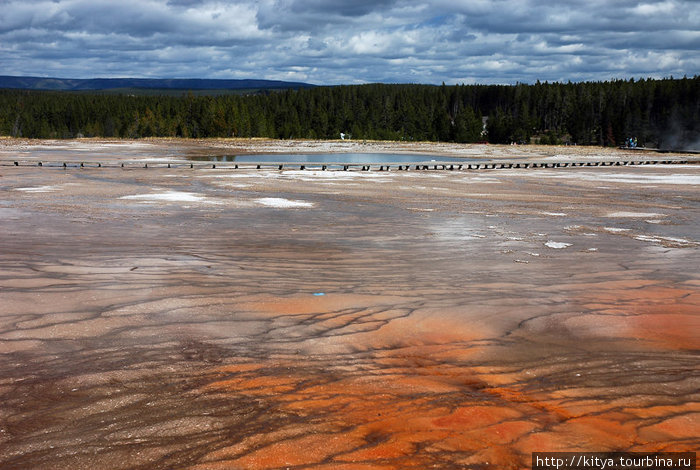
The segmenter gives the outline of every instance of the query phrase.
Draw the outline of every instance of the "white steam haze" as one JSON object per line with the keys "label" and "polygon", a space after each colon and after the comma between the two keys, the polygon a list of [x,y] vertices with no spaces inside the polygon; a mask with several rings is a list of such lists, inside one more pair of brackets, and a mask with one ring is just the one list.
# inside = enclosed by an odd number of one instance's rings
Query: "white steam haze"
{"label": "white steam haze", "polygon": [[700,123],[693,123],[693,128],[684,128],[676,116],[672,121],[670,128],[660,136],[660,148],[667,150],[690,151],[700,151]]}

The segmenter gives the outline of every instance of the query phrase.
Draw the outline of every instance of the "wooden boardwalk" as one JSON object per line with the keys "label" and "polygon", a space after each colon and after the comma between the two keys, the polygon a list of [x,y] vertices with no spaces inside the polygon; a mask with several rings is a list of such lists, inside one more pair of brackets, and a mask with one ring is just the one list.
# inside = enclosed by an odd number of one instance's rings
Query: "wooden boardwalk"
{"label": "wooden boardwalk", "polygon": [[165,162],[161,161],[108,163],[79,161],[49,162],[23,161],[1,162],[0,166],[32,167],[43,168],[116,168],[133,169],[137,168],[206,169],[237,170],[251,169],[273,171],[297,170],[326,171],[461,171],[482,170],[511,169],[565,168],[660,165],[677,165],[700,164],[700,159],[668,159],[664,160],[616,160],[576,162],[510,162],[506,161],[486,162],[466,162],[462,163],[433,161],[422,163],[356,163],[334,162],[323,163],[305,162],[248,162],[244,163],[226,162],[185,162],[181,161]]}

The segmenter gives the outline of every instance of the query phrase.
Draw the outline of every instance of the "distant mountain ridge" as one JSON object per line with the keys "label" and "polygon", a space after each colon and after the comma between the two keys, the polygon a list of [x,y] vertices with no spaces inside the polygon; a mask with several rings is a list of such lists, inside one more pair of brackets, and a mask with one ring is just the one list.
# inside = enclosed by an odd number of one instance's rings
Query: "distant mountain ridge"
{"label": "distant mountain ridge", "polygon": [[79,91],[104,90],[130,88],[179,90],[221,90],[270,89],[311,88],[316,86],[308,83],[271,80],[243,79],[157,79],[123,78],[70,79],[47,77],[7,76],[0,76],[0,88],[59,91]]}

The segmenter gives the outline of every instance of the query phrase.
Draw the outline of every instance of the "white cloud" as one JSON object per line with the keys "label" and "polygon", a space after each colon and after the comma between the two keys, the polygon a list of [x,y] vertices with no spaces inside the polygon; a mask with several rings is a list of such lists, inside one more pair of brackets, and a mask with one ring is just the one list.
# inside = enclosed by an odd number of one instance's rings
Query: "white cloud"
{"label": "white cloud", "polygon": [[673,14],[676,12],[676,2],[666,1],[665,2],[649,3],[644,3],[640,4],[633,8],[633,11],[639,15],[648,16],[664,15]]}
{"label": "white cloud", "polygon": [[396,81],[435,83],[509,83],[542,80],[603,80],[618,78],[694,75],[700,68],[700,2],[693,0],[620,0],[612,3],[605,0],[564,0],[551,4],[529,0],[438,0],[418,2],[405,0],[361,0],[341,3],[328,0],[123,0],[116,2],[105,0],[4,0],[0,17],[0,60],[3,74],[77,77],[109,76],[298,79],[321,84]]}

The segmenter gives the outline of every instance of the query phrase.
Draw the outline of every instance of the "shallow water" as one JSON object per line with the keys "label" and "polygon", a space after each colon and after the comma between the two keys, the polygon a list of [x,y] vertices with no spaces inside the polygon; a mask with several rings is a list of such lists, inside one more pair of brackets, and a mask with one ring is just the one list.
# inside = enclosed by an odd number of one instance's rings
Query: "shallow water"
{"label": "shallow water", "polygon": [[0,177],[0,467],[16,469],[326,469],[527,468],[532,451],[695,450],[700,447],[699,263],[700,205],[694,180],[695,168],[601,168],[596,171],[559,170],[476,172],[332,172],[86,168],[61,169],[3,166]]}
{"label": "shallow water", "polygon": [[335,153],[331,154],[284,154],[240,155],[216,155],[187,157],[191,160],[199,161],[250,163],[264,163],[268,162],[281,163],[340,163],[363,164],[411,163],[450,162],[472,162],[477,160],[470,159],[429,155],[371,153]]}

